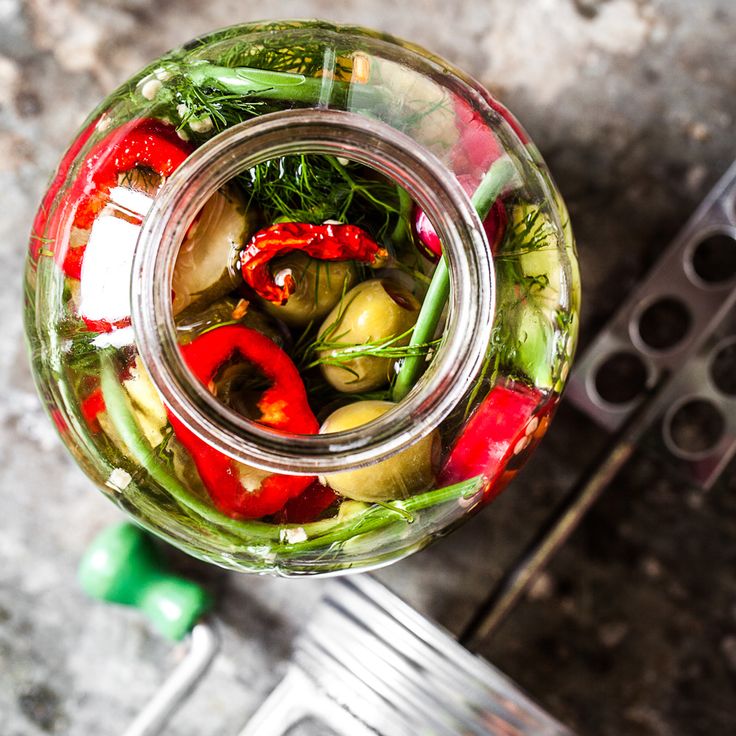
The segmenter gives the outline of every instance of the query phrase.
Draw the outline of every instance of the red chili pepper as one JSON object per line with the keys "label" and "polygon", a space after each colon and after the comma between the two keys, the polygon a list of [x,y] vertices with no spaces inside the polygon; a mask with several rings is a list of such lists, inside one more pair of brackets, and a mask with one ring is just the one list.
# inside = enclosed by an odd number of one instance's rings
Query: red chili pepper
{"label": "red chili pepper", "polygon": [[276,223],[257,232],[239,255],[244,280],[258,295],[274,303],[285,304],[295,287],[294,279],[289,274],[285,277],[283,285],[277,285],[269,267],[269,260],[295,250],[300,250],[312,257],[323,260],[358,260],[373,263],[377,258],[385,256],[386,252],[362,229],[354,225],[332,224],[314,225],[303,223]]}
{"label": "red chili pepper", "polygon": [[[301,376],[288,355],[271,340],[256,330],[240,325],[226,325],[208,332],[182,347],[183,358],[192,372],[203,384],[208,385],[225,362],[236,356],[252,363],[273,384],[262,395],[257,405],[262,414],[258,422],[276,429],[298,434],[316,434],[319,429],[319,424],[310,409]],[[296,476],[273,474],[263,479],[257,488],[248,488],[242,482],[238,463],[209,445],[187,428],[179,419],[169,412],[169,420],[178,439],[189,452],[214,503],[224,513],[235,518],[255,519],[280,511],[287,502],[305,491],[315,480],[315,476]]]}
{"label": "red chili pepper", "polygon": [[455,97],[454,107],[459,138],[452,151],[453,172],[457,175],[469,175],[480,181],[492,163],[504,153],[503,148],[489,124],[469,103],[459,97]]}
{"label": "red chili pepper", "polygon": [[98,387],[81,402],[81,412],[83,417],[93,432],[96,432],[100,430],[98,419],[99,414],[105,411],[106,407],[102,390]]}
{"label": "red chili pepper", "polygon": [[[486,499],[494,498],[505,484],[501,484],[502,474],[513,457],[525,451],[530,444],[541,436],[540,426],[553,409],[554,401],[545,401],[545,395],[536,389],[517,383],[495,385],[471,416],[454,445],[440,474],[440,481],[443,485],[457,483],[481,475],[485,477]],[[546,421],[542,428],[546,429]]]}

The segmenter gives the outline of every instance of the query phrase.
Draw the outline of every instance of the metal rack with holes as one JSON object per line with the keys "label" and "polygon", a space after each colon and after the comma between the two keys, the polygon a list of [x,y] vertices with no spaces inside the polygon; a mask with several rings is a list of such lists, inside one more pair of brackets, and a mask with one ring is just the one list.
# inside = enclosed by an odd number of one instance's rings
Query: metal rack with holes
{"label": "metal rack with holes", "polygon": [[567,399],[611,432],[620,429],[656,385],[664,384],[656,401],[661,409],[654,421],[660,424],[661,444],[682,470],[703,487],[709,487],[736,452],[736,322],[733,313],[736,302],[736,163],[716,185],[644,281],[634,291],[580,359],[568,388]]}

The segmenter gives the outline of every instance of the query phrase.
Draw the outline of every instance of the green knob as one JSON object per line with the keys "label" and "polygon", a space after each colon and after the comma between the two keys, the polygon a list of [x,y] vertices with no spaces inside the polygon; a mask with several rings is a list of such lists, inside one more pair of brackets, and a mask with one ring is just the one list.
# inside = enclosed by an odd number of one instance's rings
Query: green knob
{"label": "green knob", "polygon": [[87,594],[98,599],[138,607],[144,612],[162,634],[177,641],[185,636],[212,604],[211,596],[198,584],[171,574],[165,570],[157,548],[147,533],[130,523],[122,523],[106,529],[96,537],[82,558],[78,573],[80,584]]}

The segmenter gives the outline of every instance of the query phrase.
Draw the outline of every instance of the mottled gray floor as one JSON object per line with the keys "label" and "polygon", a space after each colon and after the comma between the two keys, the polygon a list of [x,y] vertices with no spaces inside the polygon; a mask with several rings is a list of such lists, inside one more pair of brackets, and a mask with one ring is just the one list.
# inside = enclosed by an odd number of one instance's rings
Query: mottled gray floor
{"label": "mottled gray floor", "polygon": [[[149,59],[193,36],[219,26],[266,17],[321,17],[378,27],[405,36],[453,60],[483,81],[516,111],[542,149],[571,207],[585,278],[584,341],[606,320],[736,154],[736,8],[732,0],[492,0],[458,3],[434,0],[258,3],[250,0],[180,1],[0,0],[0,347],[0,734],[13,736],[113,734],[120,731],[180,654],[158,639],[135,614],[87,601],[74,583],[75,564],[92,535],[119,514],[95,492],[62,449],[35,399],[21,333],[21,270],[30,220],[47,178],[73,132],[97,100]],[[611,736],[714,736],[733,733],[736,715],[736,479],[731,471],[706,495],[668,478],[664,465],[645,456],[632,462],[528,599],[482,651],[554,713],[584,734]],[[382,579],[421,610],[457,632],[553,503],[603,444],[605,436],[571,410],[562,410],[549,436],[523,476],[496,505],[436,546],[379,574]],[[232,734],[280,677],[290,642],[319,596],[321,582],[238,577],[179,560],[220,594],[225,648],[209,678],[167,732],[173,735]]]}

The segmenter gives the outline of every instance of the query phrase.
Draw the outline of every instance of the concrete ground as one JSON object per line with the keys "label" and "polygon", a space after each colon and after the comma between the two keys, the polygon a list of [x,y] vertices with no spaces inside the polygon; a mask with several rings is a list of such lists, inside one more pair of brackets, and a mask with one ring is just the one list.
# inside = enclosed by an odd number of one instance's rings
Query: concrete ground
{"label": "concrete ground", "polygon": [[[517,113],[543,152],[569,204],[579,244],[584,282],[583,348],[651,264],[736,154],[736,7],[731,0],[486,0],[482,3],[429,0],[258,3],[253,1],[138,0],[0,0],[0,261],[0,607],[0,732],[5,736],[119,733],[182,652],[161,641],[135,613],[87,601],[75,583],[75,564],[94,534],[120,514],[94,490],[60,445],[38,405],[27,366],[21,326],[21,270],[31,218],[47,178],[77,126],[100,98],[150,59],[192,37],[219,26],[267,17],[320,17],[376,27],[413,40],[452,60],[481,80]],[[507,623],[479,650],[554,714],[581,733],[602,736],[719,736],[733,733],[736,724],[736,477],[732,469],[706,494],[669,475],[663,461],[644,455],[635,457]],[[380,573],[379,577],[416,607],[456,633],[553,505],[606,442],[606,435],[569,407],[563,407],[547,438],[521,477],[495,505],[435,546]],[[203,580],[219,595],[225,647],[208,679],[166,731],[173,736],[234,734],[281,676],[291,642],[317,600],[323,583],[235,576],[180,558],[176,564]]]}

